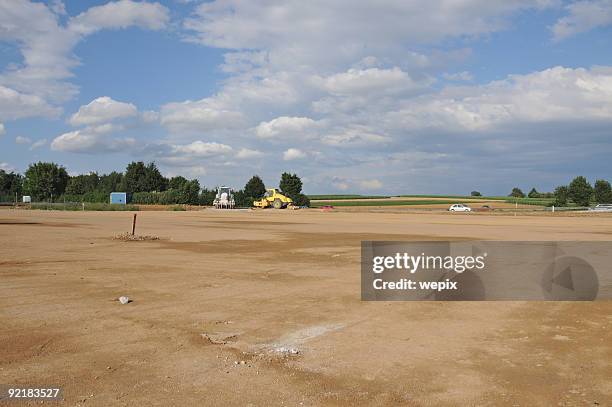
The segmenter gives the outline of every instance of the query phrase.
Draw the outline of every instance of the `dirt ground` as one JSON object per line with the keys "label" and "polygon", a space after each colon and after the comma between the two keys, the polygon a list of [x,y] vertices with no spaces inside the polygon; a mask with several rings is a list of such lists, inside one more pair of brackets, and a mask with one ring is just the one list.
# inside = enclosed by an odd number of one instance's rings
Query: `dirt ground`
{"label": "dirt ground", "polygon": [[[420,406],[577,406],[612,405],[612,301],[580,303],[542,302],[360,302],[360,241],[365,240],[442,240],[465,239],[529,240],[611,240],[612,216],[571,216],[547,213],[513,216],[489,214],[324,212],[318,210],[284,211],[236,211],[138,212],[137,233],[160,236],[159,242],[123,242],[111,238],[131,228],[131,212],[63,212],[2,209],[0,213],[0,384],[63,386],[66,405],[105,406],[276,406],[376,406],[397,405]],[[122,306],[116,299],[125,294],[134,301]]]}

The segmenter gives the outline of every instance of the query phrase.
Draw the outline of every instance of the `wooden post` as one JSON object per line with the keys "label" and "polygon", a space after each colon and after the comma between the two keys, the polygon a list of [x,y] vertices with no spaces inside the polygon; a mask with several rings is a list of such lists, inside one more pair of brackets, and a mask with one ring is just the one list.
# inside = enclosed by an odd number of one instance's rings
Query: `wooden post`
{"label": "wooden post", "polygon": [[135,233],[136,221],[137,214],[134,214],[133,218],[132,231],[132,237]]}

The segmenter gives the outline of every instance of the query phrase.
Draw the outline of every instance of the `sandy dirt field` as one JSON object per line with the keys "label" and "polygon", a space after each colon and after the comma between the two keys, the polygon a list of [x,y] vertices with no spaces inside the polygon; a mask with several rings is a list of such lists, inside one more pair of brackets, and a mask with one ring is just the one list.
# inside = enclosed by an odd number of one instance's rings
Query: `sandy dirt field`
{"label": "sandy dirt field", "polygon": [[[612,301],[581,303],[527,302],[360,302],[360,242],[364,240],[611,240],[612,217],[539,214],[512,216],[489,214],[326,212],[315,210],[287,211],[235,211],[139,212],[137,233],[160,236],[159,242],[128,242],[113,240],[112,236],[131,229],[131,212],[55,212],[2,209],[0,213],[0,384],[63,386],[66,405],[103,406],[320,406],[401,406],[579,406],[612,405]],[[134,301],[122,306],[116,299],[125,294]]]}

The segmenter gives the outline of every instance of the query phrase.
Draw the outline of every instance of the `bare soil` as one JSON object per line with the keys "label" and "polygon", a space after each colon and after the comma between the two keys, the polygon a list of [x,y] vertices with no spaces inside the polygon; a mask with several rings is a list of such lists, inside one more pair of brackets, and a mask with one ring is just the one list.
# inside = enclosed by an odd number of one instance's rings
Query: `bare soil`
{"label": "bare soil", "polygon": [[[611,240],[612,216],[539,213],[513,216],[484,213],[479,214],[291,211],[231,211],[143,212],[138,215],[137,234],[159,236],[159,241],[120,241],[112,238],[131,229],[132,214],[128,212],[61,212],[0,209],[0,384],[63,386],[66,405],[107,406],[299,405],[364,406],[408,405],[421,406],[557,406],[612,405],[612,302],[360,302],[360,241],[365,240],[442,240],[485,239],[508,240]],[[122,306],[116,299],[127,295],[133,301]]]}

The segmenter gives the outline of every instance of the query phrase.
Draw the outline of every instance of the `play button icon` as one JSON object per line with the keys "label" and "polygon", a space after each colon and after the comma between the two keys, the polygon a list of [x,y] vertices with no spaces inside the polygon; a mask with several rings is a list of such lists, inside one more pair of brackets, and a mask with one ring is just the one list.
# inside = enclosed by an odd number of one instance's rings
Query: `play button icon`
{"label": "play button icon", "polygon": [[572,301],[588,301],[593,300],[597,297],[599,286],[597,274],[591,265],[583,259],[572,256],[557,257],[550,266],[545,271],[542,278],[542,289],[545,297],[549,300]]}

